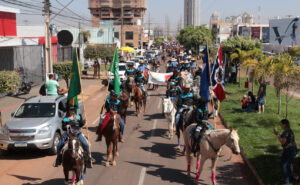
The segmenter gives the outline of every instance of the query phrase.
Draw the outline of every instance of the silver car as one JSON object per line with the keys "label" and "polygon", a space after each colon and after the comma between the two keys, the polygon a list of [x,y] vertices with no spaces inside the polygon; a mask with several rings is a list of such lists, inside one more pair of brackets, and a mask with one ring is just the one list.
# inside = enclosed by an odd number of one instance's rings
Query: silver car
{"label": "silver car", "polygon": [[[27,100],[19,107],[15,113],[12,113],[12,117],[5,125],[2,129],[0,133],[0,150],[7,150],[15,148],[29,148],[46,149],[52,154],[56,154],[57,150],[56,147],[63,133],[61,125],[62,120],[65,116],[67,101],[67,96],[42,96],[38,97],[34,97]],[[79,108],[79,114],[83,113],[82,103],[80,103]]]}

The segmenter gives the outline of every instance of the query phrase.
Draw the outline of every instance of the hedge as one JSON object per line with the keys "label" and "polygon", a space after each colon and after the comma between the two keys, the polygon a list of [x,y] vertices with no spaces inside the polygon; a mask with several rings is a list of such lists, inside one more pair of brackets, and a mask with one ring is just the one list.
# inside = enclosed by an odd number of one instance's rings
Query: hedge
{"label": "hedge", "polygon": [[8,93],[15,92],[20,84],[20,78],[18,73],[14,71],[0,71],[0,93]]}
{"label": "hedge", "polygon": [[[53,64],[53,72],[61,76],[65,81],[67,85],[68,88],[69,86],[69,82],[70,76],[72,69],[72,63],[71,61],[68,61],[64,62],[60,62]],[[79,63],[79,70],[82,69],[82,65],[83,65],[80,61]]]}

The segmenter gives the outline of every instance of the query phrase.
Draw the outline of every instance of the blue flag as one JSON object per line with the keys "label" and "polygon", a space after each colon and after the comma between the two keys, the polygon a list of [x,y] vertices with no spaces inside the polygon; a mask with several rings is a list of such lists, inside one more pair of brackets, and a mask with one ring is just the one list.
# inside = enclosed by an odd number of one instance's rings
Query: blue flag
{"label": "blue flag", "polygon": [[201,77],[200,90],[200,96],[203,98],[207,100],[209,100],[209,94],[210,80],[209,63],[208,59],[208,55],[207,46],[204,51],[203,68],[203,72]]}

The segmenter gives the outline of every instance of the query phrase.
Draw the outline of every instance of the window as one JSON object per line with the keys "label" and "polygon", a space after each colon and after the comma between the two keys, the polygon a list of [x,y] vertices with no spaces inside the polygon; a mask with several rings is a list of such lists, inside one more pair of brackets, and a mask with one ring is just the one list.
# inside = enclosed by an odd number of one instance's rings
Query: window
{"label": "window", "polygon": [[114,37],[118,39],[119,39],[119,32],[114,32]]}
{"label": "window", "polygon": [[16,113],[15,117],[18,118],[25,118],[44,117],[54,117],[56,108],[56,105],[53,103],[26,103],[22,105],[21,106]]}
{"label": "window", "polygon": [[126,40],[133,40],[133,32],[126,32]]}

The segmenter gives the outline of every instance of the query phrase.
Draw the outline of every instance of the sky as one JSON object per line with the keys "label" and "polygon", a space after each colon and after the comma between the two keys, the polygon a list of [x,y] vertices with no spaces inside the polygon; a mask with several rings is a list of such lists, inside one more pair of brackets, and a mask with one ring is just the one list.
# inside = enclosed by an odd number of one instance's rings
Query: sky
{"label": "sky", "polygon": [[[223,19],[227,16],[234,15],[238,15],[247,12],[254,15],[255,20],[256,22],[260,13],[261,18],[261,23],[268,23],[268,19],[272,17],[279,16],[283,17],[289,15],[300,16],[300,0],[228,0],[201,0],[201,24],[207,24],[212,13],[216,11],[220,14]],[[148,0],[148,9],[145,17],[145,22],[148,22],[148,17],[150,12],[150,18],[153,27],[159,25],[164,26],[165,18],[168,15],[171,25],[171,30],[174,32],[181,16],[183,19],[183,4],[184,0]],[[88,7],[88,0],[50,0],[54,11],[60,11],[54,8],[61,8],[63,7],[57,3],[60,2],[65,5],[72,1],[68,8],[87,19],[91,19]],[[24,10],[22,7],[20,12],[32,14],[38,14],[36,15],[19,14],[17,18],[18,23],[23,24],[43,24],[43,19],[41,11],[37,10],[29,12]],[[69,24],[74,25],[78,25],[78,21],[70,18],[57,16],[53,23],[60,25],[65,25]],[[23,2],[32,3],[36,6],[43,7],[42,0],[17,0]],[[75,16],[66,10],[62,11],[66,15]],[[16,7],[2,2],[0,1],[1,5]],[[86,26],[90,23],[86,22],[85,24]],[[261,10],[259,14],[259,6]]]}

